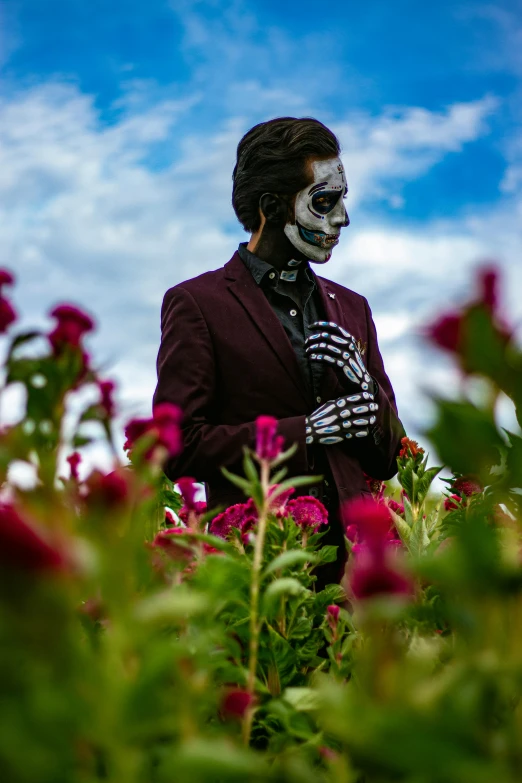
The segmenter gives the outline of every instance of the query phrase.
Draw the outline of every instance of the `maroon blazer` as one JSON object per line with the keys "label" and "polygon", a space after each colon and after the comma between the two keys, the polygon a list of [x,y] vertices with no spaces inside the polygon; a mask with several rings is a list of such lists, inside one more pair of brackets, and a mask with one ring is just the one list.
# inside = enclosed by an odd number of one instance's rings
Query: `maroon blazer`
{"label": "maroon blazer", "polygon": [[[166,462],[164,471],[173,481],[185,475],[207,484],[209,506],[245,501],[243,494],[223,477],[219,467],[224,466],[242,474],[241,463],[244,446],[255,447],[255,420],[260,415],[270,415],[279,419],[279,431],[285,438],[287,447],[296,442],[299,448],[288,464],[290,476],[313,474],[309,448],[305,445],[305,417],[319,406],[305,387],[293,348],[283,328],[262,291],[236,252],[224,267],[184,282],[168,290],[163,300],[161,321],[162,337],[157,362],[158,381],[153,404],[166,401],[179,405],[184,412],[183,427],[184,449],[181,455]],[[397,415],[394,392],[384,369],[369,305],[364,297],[340,285],[316,276],[327,317],[345,328],[366,346],[364,357],[369,372],[379,385],[377,422],[369,438],[325,447],[340,501],[368,491],[362,471],[376,478],[389,479],[397,472],[396,458],[404,432]],[[331,367],[325,367],[321,397],[322,402],[345,395],[349,391]]]}

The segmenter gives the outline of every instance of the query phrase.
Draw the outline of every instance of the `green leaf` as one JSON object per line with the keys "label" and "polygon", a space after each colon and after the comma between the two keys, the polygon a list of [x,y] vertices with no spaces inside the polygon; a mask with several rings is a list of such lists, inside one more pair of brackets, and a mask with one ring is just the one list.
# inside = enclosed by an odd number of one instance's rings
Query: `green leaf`
{"label": "green leaf", "polygon": [[287,480],[279,484],[276,490],[270,496],[271,501],[276,498],[288,489],[317,483],[322,480],[322,476],[303,476],[299,477],[295,477]]}
{"label": "green leaf", "polygon": [[284,699],[288,702],[298,711],[313,711],[317,710],[320,704],[319,693],[311,688],[303,687],[295,687],[291,688],[286,688],[282,695]]}
{"label": "green leaf", "polygon": [[326,545],[321,547],[316,554],[317,556],[317,564],[323,564],[331,562],[335,562],[337,555],[338,546],[330,545]]}
{"label": "green leaf", "polygon": [[442,467],[434,467],[425,471],[423,475],[418,480],[416,487],[416,501],[419,505],[423,503],[429,491],[429,489],[434,479],[442,469]]}
{"label": "green leaf", "polygon": [[411,529],[409,525],[397,514],[391,509],[389,509],[393,522],[399,534],[402,541],[407,545],[408,545],[411,535]]}
{"label": "green leaf", "polygon": [[405,518],[406,522],[410,528],[414,525],[415,520],[414,519],[413,510],[411,504],[406,497],[403,497],[403,504],[405,512]]}
{"label": "green leaf", "polygon": [[294,443],[285,451],[280,454],[272,463],[272,467],[276,467],[280,464],[286,461],[295,454],[298,448],[298,444]]}
{"label": "green leaf", "polygon": [[410,552],[414,555],[420,555],[424,553],[430,544],[430,540],[427,533],[426,522],[423,518],[419,518],[416,522],[411,531],[409,542],[409,546]]}
{"label": "green leaf", "polygon": [[278,570],[292,567],[296,565],[308,563],[314,563],[318,561],[318,555],[304,550],[289,550],[276,557],[267,567],[264,572],[264,577]]}
{"label": "green leaf", "polygon": [[157,593],[142,600],[135,608],[135,618],[146,624],[160,625],[184,621],[190,617],[203,614],[209,610],[211,603],[208,596],[191,589],[181,587],[174,590],[170,589]]}
{"label": "green leaf", "polygon": [[414,496],[414,488],[413,465],[413,459],[409,458],[404,468],[400,468],[398,472],[398,478],[399,482],[405,491],[409,498],[413,500]]}
{"label": "green leaf", "polygon": [[287,475],[288,471],[289,470],[285,467],[284,467],[276,473],[272,478],[271,476],[271,483],[272,485],[277,484]]}
{"label": "green leaf", "polygon": [[251,491],[252,489],[251,482],[236,475],[227,470],[225,467],[221,467],[221,471],[226,478],[232,483],[242,489],[247,496],[247,497],[251,497],[252,493]]}
{"label": "green leaf", "polygon": [[298,595],[306,590],[298,580],[292,577],[283,577],[276,580],[269,585],[266,590],[263,597],[263,603],[264,611],[267,616],[271,616],[280,598],[287,595],[294,596]]}

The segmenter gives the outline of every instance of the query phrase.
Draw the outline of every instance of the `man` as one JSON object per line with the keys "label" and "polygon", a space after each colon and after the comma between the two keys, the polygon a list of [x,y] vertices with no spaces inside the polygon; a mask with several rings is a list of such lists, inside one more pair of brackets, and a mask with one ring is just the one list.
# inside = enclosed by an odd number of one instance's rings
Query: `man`
{"label": "man", "polygon": [[338,140],[331,131],[315,119],[278,118],[253,127],[239,143],[233,177],[233,207],[240,222],[251,235],[223,268],[203,274],[167,290],[162,307],[162,336],[158,359],[158,381],[153,404],[168,400],[183,408],[184,453],[166,463],[165,471],[172,480],[188,474],[205,483],[209,507],[243,502],[242,493],[221,475],[221,465],[240,472],[244,446],[254,447],[256,417],[262,414],[275,416],[288,446],[295,442],[299,447],[288,465],[290,475],[324,475],[322,482],[301,492],[319,497],[329,510],[330,523],[325,542],[339,545],[338,561],[321,577],[323,582],[338,580],[345,557],[343,536],[338,511],[342,501],[368,492],[364,473],[384,480],[396,474],[396,457],[404,431],[397,415],[394,394],[382,362],[370,309],[365,297],[316,275],[309,264],[325,265],[349,220],[344,204],[347,188]]}

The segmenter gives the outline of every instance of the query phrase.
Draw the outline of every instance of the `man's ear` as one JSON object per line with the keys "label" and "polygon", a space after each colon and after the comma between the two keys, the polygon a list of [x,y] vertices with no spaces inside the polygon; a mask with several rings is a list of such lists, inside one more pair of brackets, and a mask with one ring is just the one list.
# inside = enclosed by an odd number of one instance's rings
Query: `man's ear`
{"label": "man's ear", "polygon": [[266,193],[260,197],[259,204],[260,209],[265,218],[267,223],[274,225],[285,225],[287,221],[288,206],[286,201],[276,194]]}

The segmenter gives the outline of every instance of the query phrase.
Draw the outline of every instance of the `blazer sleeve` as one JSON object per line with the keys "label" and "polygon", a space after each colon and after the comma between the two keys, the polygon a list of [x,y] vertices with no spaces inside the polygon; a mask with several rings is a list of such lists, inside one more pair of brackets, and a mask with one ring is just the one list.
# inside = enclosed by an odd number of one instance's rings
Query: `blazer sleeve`
{"label": "blazer sleeve", "polygon": [[397,465],[396,461],[401,445],[400,441],[405,435],[405,430],[398,416],[395,395],[390,381],[386,373],[378,344],[377,334],[370,307],[366,299],[364,299],[366,314],[368,339],[366,359],[366,365],[369,373],[377,383],[378,389],[376,400],[379,406],[377,413],[377,420],[371,429],[369,438],[360,441],[361,450],[358,456],[362,469],[371,477],[383,480],[391,479],[397,472]]}
{"label": "blazer sleeve", "polygon": [[[255,421],[238,424],[221,423],[216,412],[216,364],[213,344],[205,318],[192,294],[184,288],[178,286],[167,291],[163,301],[161,319],[161,341],[157,361],[157,385],[152,405],[167,401],[177,405],[182,409],[183,450],[181,455],[168,459],[164,466],[165,473],[173,481],[188,475],[201,482],[207,482],[219,474],[222,466],[240,471],[244,446],[255,448],[256,426]],[[308,472],[307,455],[305,440],[305,415],[279,419],[278,433],[284,436],[286,447],[298,442],[298,450],[287,464],[291,475]]]}

